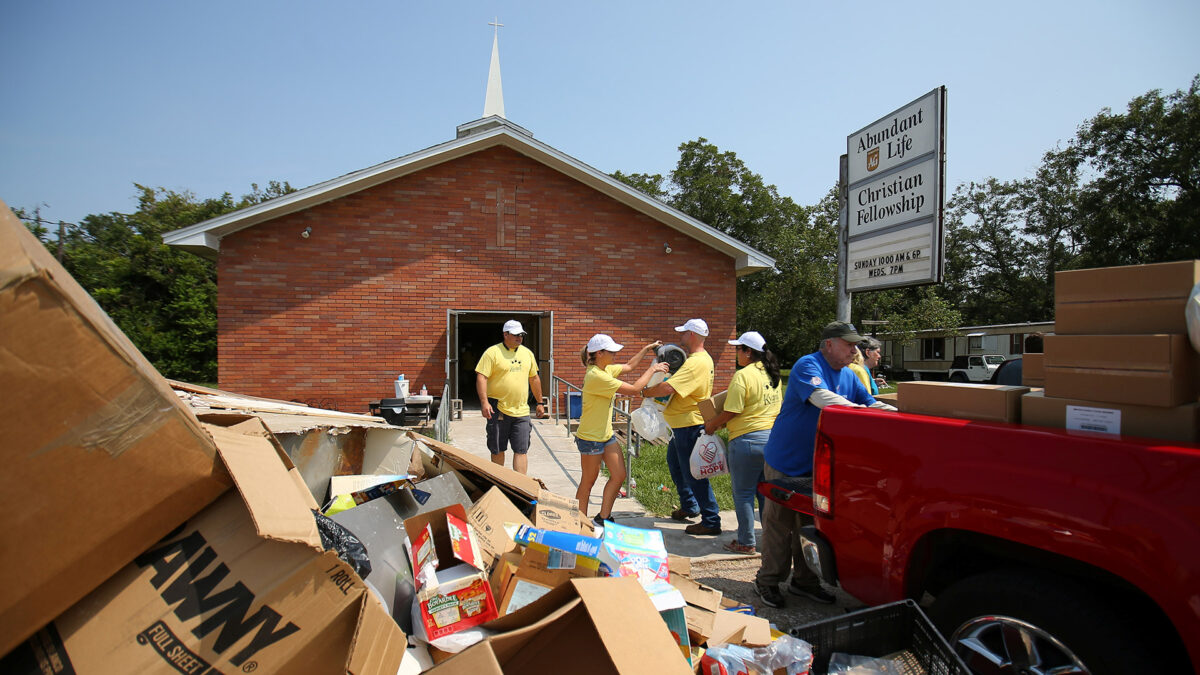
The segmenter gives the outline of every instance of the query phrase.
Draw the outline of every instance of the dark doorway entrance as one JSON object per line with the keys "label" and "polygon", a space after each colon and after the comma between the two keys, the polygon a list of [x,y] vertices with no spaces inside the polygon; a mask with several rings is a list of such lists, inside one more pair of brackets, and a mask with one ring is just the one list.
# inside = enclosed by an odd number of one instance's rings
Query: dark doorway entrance
{"label": "dark doorway entrance", "polygon": [[475,368],[479,359],[487,348],[502,341],[502,327],[504,322],[511,319],[519,320],[527,333],[523,344],[538,357],[538,366],[543,386],[543,396],[548,393],[551,375],[552,312],[479,312],[459,310],[449,310],[447,320],[448,351],[447,356],[447,369],[450,376],[451,396],[462,400],[464,409],[479,409],[480,403],[476,388]]}

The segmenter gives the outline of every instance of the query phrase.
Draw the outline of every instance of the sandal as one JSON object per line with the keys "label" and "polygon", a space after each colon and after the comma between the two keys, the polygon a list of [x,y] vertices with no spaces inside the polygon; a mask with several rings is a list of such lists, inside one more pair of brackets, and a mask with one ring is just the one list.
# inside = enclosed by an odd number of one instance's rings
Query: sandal
{"label": "sandal", "polygon": [[735,539],[723,545],[723,548],[728,551],[745,555],[756,555],[756,550],[755,546],[741,544]]}

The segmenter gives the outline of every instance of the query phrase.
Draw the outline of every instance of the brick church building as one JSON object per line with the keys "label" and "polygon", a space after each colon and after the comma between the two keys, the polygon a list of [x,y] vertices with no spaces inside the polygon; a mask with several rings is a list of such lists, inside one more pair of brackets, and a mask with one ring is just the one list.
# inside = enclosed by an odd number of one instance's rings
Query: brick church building
{"label": "brick church building", "polygon": [[528,333],[525,344],[537,354],[546,395],[553,375],[581,385],[584,370],[577,355],[590,336],[603,331],[627,346],[620,362],[650,340],[678,341],[673,327],[692,317],[704,317],[712,330],[707,345],[717,365],[717,388],[724,388],[736,367],[727,340],[736,337],[736,277],[771,268],[773,259],[541,142],[496,111],[490,90],[484,118],[459,126],[453,140],[169,233],[163,241],[214,260],[218,270],[218,337],[219,387],[242,394],[308,402],[363,413],[370,403],[392,395],[397,374],[439,396],[445,386],[469,408],[476,403],[473,369],[484,349],[500,340],[504,320],[520,319]]}

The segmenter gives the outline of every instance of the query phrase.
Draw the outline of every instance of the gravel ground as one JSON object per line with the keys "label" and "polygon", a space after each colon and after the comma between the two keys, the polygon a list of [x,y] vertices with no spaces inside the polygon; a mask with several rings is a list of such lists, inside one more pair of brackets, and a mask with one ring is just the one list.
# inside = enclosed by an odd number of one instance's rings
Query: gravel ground
{"label": "gravel ground", "polygon": [[802,597],[791,595],[784,590],[786,605],[782,608],[772,608],[765,605],[756,593],[754,579],[760,564],[760,556],[746,556],[731,559],[711,560],[692,560],[691,578],[723,592],[725,596],[744,604],[753,606],[757,615],[766,619],[781,631],[862,608],[864,605],[839,589],[835,591],[837,599],[833,605],[823,605]]}

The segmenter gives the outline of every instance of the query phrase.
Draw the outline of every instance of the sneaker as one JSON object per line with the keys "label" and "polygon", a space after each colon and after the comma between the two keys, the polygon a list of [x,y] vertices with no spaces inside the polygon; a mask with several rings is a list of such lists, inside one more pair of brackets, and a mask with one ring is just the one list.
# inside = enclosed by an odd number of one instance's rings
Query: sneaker
{"label": "sneaker", "polygon": [[735,553],[746,555],[756,555],[756,550],[755,546],[741,544],[735,539],[723,545],[723,548],[728,551]]}
{"label": "sneaker", "polygon": [[756,583],[756,589],[759,596],[764,604],[770,607],[777,608],[783,608],[786,604],[785,598],[776,585],[765,585]]}
{"label": "sneaker", "polygon": [[819,585],[812,587],[801,587],[789,584],[788,588],[788,592],[794,595],[805,597],[815,602],[822,604],[833,604],[836,599],[835,595],[827,591]]}
{"label": "sneaker", "polygon": [[608,523],[615,522],[612,517],[603,518],[597,514],[592,520],[596,526],[603,527]]}
{"label": "sneaker", "polygon": [[697,523],[689,525],[684,529],[685,533],[692,535],[720,535],[722,530],[718,527],[710,527],[706,526],[701,523]]}
{"label": "sneaker", "polygon": [[681,507],[672,512],[670,516],[673,520],[680,521],[686,521],[699,515],[699,512],[690,512],[684,511]]}

